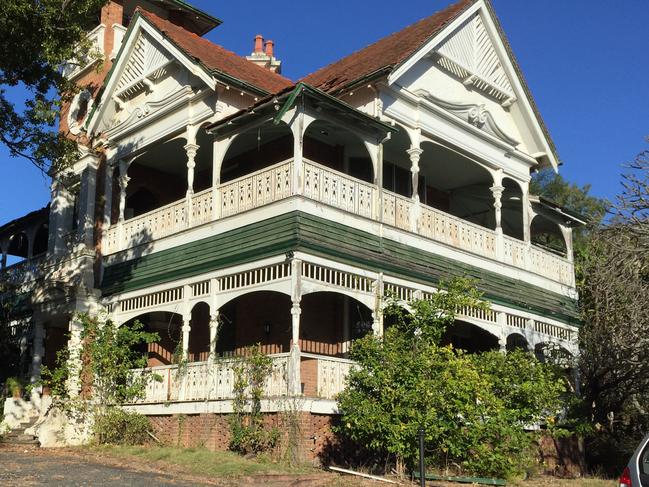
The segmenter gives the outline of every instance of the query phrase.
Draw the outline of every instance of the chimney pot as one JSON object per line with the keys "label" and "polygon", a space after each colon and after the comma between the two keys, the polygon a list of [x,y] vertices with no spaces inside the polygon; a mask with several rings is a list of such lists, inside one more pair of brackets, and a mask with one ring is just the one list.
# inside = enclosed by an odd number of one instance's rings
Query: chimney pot
{"label": "chimney pot", "polygon": [[263,35],[259,34],[255,36],[254,43],[254,52],[257,53],[262,53],[263,51]]}
{"label": "chimney pot", "polygon": [[271,40],[267,40],[265,43],[265,53],[267,56],[272,58],[274,55],[274,42]]}

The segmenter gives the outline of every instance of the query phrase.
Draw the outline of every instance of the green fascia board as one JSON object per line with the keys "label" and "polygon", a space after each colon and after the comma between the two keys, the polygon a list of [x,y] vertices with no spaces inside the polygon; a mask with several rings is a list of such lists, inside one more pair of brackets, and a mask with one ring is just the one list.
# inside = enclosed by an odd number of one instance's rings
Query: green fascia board
{"label": "green fascia board", "polygon": [[397,132],[396,128],[389,124],[381,121],[357,109],[337,98],[330,95],[323,91],[303,82],[299,82],[284,104],[278,112],[275,118],[275,123],[278,123],[284,115],[295,103],[299,96],[306,96],[320,101],[324,101],[347,113],[361,122],[366,123],[384,133]]}
{"label": "green fascia board", "polygon": [[378,272],[428,285],[436,286],[456,276],[472,278],[489,301],[523,311],[533,312],[575,326],[580,326],[576,301],[566,296],[543,289],[543,288],[384,238],[335,222],[301,212],[294,211],[199,240],[127,261],[106,266],[101,290],[105,296],[136,290],[270,257],[280,256],[290,252],[301,251]]}
{"label": "green fascia board", "polygon": [[[179,6],[179,8],[191,11],[193,13],[203,18],[209,22],[214,24],[213,28],[219,26],[224,22],[221,19],[217,18],[198,8],[182,0],[171,0],[171,2]],[[206,30],[203,34],[207,32]],[[212,29],[210,28],[208,31]]]}

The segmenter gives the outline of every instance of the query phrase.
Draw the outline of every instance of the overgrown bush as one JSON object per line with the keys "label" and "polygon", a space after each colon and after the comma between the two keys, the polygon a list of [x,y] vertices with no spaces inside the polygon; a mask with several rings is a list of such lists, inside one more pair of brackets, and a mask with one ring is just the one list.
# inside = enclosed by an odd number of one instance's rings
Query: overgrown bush
{"label": "overgrown bush", "polygon": [[263,396],[265,382],[272,371],[272,359],[262,353],[260,344],[248,349],[246,354],[234,368],[234,387],[233,414],[230,419],[231,440],[229,445],[231,450],[244,454],[257,454],[272,450],[277,443],[279,434],[276,428],[265,429],[263,422],[263,416],[261,412],[261,400]]}
{"label": "overgrown bush", "polygon": [[552,368],[537,361],[532,355],[521,352],[471,355],[440,344],[445,328],[453,323],[456,311],[464,306],[485,307],[479,295],[469,282],[458,280],[449,284],[447,293],[438,293],[426,301],[420,300],[410,303],[414,313],[410,316],[393,302],[387,309],[388,321],[395,323],[386,329],[382,338],[370,335],[355,342],[350,355],[360,365],[349,374],[348,386],[338,398],[342,413],[341,422],[336,431],[373,455],[376,462],[382,465],[393,464],[400,470],[415,467],[418,457],[418,431],[421,425],[425,430],[426,460],[429,467],[451,473],[507,477],[515,477],[524,473],[532,461],[531,445],[534,438],[523,429],[538,423],[553,423],[561,408],[561,394],[565,391],[564,381],[554,373]]}
{"label": "overgrown bush", "polygon": [[135,412],[128,412],[118,408],[110,408],[101,414],[96,416],[93,431],[93,436],[96,443],[101,444],[130,445],[139,445],[144,443],[149,439],[148,432],[150,428],[150,423],[147,417]]}

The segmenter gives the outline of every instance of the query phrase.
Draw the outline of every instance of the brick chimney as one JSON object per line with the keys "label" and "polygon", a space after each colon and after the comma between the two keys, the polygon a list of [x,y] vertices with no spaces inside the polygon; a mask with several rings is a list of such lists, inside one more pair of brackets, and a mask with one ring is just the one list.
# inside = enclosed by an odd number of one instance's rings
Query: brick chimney
{"label": "brick chimney", "polygon": [[271,40],[264,41],[263,35],[259,34],[254,37],[254,49],[250,56],[245,57],[247,60],[276,73],[281,73],[281,62],[274,57],[274,42]]}

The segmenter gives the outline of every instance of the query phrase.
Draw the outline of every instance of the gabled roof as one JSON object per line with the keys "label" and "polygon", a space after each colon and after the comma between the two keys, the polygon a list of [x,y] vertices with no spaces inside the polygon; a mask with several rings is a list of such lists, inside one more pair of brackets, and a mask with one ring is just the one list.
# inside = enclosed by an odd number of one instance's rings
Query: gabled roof
{"label": "gabled roof", "polygon": [[216,75],[222,75],[235,81],[241,81],[265,93],[273,93],[293,85],[292,81],[278,74],[257,65],[234,53],[212,42],[186,30],[139,7],[136,12],[140,14],[182,51],[188,56],[203,65],[207,70]]}
{"label": "gabled roof", "polygon": [[315,87],[327,92],[332,93],[349,86],[360,80],[391,70],[415,53],[419,48],[451,22],[477,0],[462,0],[440,11],[382,39],[307,76],[301,80]]}

